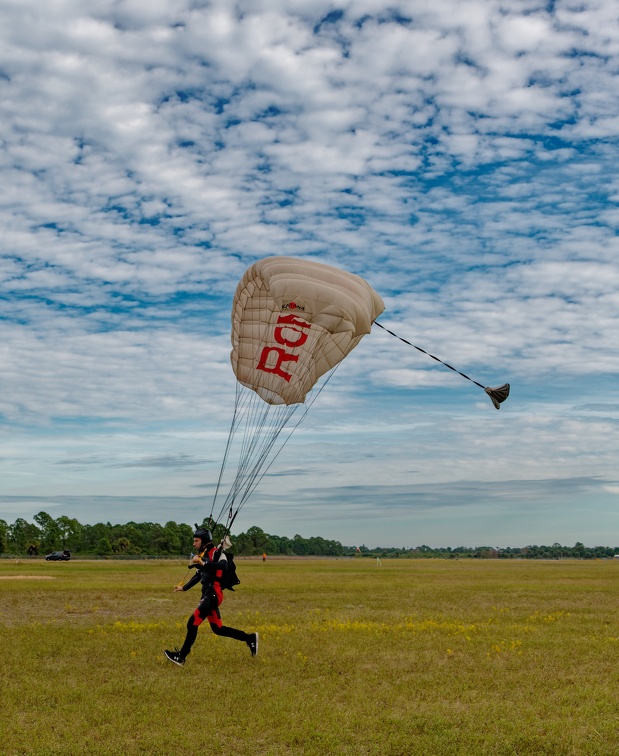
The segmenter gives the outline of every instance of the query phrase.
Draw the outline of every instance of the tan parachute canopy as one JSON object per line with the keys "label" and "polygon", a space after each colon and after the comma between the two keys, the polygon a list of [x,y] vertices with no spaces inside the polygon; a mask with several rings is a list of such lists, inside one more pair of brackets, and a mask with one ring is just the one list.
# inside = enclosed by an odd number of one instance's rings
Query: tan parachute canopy
{"label": "tan parachute canopy", "polygon": [[259,261],[248,269],[237,287],[232,310],[232,366],[238,382],[255,391],[266,403],[291,405],[304,402],[307,394],[319,378],[336,366],[359,342],[364,335],[369,333],[373,322],[384,309],[383,301],[367,282],[358,276],[324,264],[288,257],[270,257]]}

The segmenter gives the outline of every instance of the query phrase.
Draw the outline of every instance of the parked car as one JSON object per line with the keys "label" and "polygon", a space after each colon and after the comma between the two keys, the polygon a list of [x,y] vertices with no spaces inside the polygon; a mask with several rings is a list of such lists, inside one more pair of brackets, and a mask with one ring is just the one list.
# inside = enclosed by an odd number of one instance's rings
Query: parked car
{"label": "parked car", "polygon": [[48,561],[69,561],[71,557],[70,553],[67,549],[62,551],[56,551],[49,554],[44,558]]}

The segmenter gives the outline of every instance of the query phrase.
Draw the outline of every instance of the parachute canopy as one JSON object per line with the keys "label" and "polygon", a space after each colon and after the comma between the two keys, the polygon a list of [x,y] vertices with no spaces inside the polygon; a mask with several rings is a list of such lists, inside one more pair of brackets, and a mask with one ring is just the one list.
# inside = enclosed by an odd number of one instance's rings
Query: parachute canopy
{"label": "parachute canopy", "polygon": [[248,269],[237,287],[232,310],[232,345],[231,362],[238,382],[254,391],[268,404],[287,405],[302,403],[318,379],[337,365],[359,342],[364,335],[369,333],[373,322],[384,309],[383,301],[367,282],[358,276],[324,264],[288,257],[271,257],[260,260]]}

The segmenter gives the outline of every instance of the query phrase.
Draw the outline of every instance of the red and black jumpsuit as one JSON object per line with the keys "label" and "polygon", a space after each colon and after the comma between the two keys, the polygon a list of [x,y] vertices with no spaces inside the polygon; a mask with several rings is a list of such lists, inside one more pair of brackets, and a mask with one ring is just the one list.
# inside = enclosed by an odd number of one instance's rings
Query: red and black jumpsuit
{"label": "red and black jumpsuit", "polygon": [[252,636],[240,630],[222,625],[221,615],[219,609],[223,599],[223,593],[221,582],[227,563],[224,556],[221,561],[212,561],[218,558],[216,546],[211,546],[202,557],[204,564],[197,567],[196,572],[183,587],[183,591],[187,591],[199,582],[202,586],[202,596],[198,606],[188,620],[187,625],[187,634],[180,652],[183,659],[187,657],[196,639],[199,626],[207,619],[212,631],[217,635],[232,638],[247,643],[251,640]]}

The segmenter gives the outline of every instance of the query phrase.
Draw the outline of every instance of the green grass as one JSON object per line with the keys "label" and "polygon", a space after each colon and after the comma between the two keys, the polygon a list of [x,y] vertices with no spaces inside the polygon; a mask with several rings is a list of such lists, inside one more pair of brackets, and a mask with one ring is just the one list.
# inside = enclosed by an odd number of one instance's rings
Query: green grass
{"label": "green grass", "polygon": [[[476,754],[619,754],[619,564],[612,561],[570,562],[385,560],[379,568],[374,560],[270,560],[266,562],[238,560],[241,585],[222,605],[223,623],[260,633],[260,654],[253,660],[244,644],[215,636],[204,626],[183,670],[164,660],[163,649],[182,644],[186,620],[199,598],[199,588],[179,595],[171,592],[185,572],[183,562],[0,562],[0,630],[2,641],[0,713],[0,753],[5,754],[197,754],[206,751],[233,756],[279,754],[471,755]],[[51,580],[5,578],[50,576]]]}

